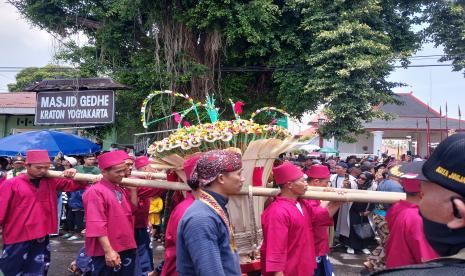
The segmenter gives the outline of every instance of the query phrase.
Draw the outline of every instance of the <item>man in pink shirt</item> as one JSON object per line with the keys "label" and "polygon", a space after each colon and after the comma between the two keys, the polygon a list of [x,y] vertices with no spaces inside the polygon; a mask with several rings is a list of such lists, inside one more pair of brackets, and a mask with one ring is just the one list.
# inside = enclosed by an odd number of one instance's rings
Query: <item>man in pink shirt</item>
{"label": "man in pink shirt", "polygon": [[438,257],[438,255],[427,241],[423,229],[423,222],[419,212],[419,203],[422,197],[421,190],[421,182],[426,180],[422,173],[413,175],[414,171],[409,171],[409,168],[418,167],[420,171],[423,162],[414,162],[408,164],[399,166],[403,172],[401,178],[401,182],[407,195],[407,201],[403,200],[393,205],[387,213],[386,218],[390,232],[386,245],[386,267],[391,268],[422,263]]}
{"label": "man in pink shirt", "polygon": [[198,185],[190,180],[194,169],[199,158],[200,158],[201,154],[197,154],[184,161],[183,167],[187,179],[187,183],[193,191],[186,193],[186,198],[174,208],[171,214],[166,228],[165,239],[165,257],[163,266],[161,276],[177,276],[178,274],[176,270],[176,240],[178,224],[182,217],[184,213],[191,205],[199,195],[198,189]]}
{"label": "man in pink shirt", "polygon": [[[314,240],[315,246],[315,251],[317,267],[314,273],[315,276],[331,276],[333,272],[332,271],[332,266],[329,259],[328,254],[330,253],[329,244],[329,226],[323,226],[313,225]],[[307,181],[309,186],[328,187],[330,182],[330,172],[327,166],[318,164],[314,164],[310,168],[304,172],[308,177]],[[315,210],[324,209],[321,205],[320,200],[305,200],[304,202],[311,208]]]}
{"label": "man in pink shirt", "polygon": [[[160,196],[167,190],[162,189],[142,187],[138,189],[138,201],[137,207],[134,213],[135,225],[135,238],[137,246],[138,263],[143,275],[146,275],[150,273],[154,270],[153,255],[152,249],[150,247],[150,238],[148,230],[148,220],[150,204],[150,198]],[[136,170],[146,172],[156,172],[150,165],[150,162],[148,156],[141,156],[135,159],[134,164]]]}
{"label": "man in pink shirt", "polygon": [[[76,182],[70,179],[45,178],[51,164],[47,150],[28,150],[26,154],[26,172],[4,182],[0,187],[0,222],[3,232],[4,249],[0,261],[0,272],[7,276],[12,275],[47,275],[47,271],[50,264],[50,254],[49,235],[57,232],[57,190],[69,192],[83,188],[84,183]],[[75,168],[63,171],[63,175],[67,177],[73,177],[76,172]]]}
{"label": "man in pink shirt", "polygon": [[102,173],[102,179],[86,191],[83,196],[83,200],[86,220],[86,236],[85,247],[87,255],[92,257],[93,270],[91,275],[135,275],[136,267],[136,243],[134,237],[133,206],[131,202],[137,201],[137,189],[131,188],[126,188],[131,190],[131,198],[128,197],[126,190],[119,185],[124,177],[127,170],[127,166],[125,162],[126,157],[117,151],[102,154],[98,158],[99,167]]}
{"label": "man in pink shirt", "polygon": [[303,172],[296,166],[289,162],[285,162],[281,165],[273,168],[274,182],[280,186],[281,192],[262,214],[262,226],[264,238],[261,249],[262,274],[265,276],[272,275],[306,276],[313,274],[316,267],[315,256],[314,239],[312,225],[314,221],[319,221],[318,225],[332,225],[332,219],[329,213],[333,214],[338,209],[333,206],[328,206],[324,213],[320,212],[313,213],[314,209],[307,206],[305,202],[298,198],[305,193],[307,185]]}

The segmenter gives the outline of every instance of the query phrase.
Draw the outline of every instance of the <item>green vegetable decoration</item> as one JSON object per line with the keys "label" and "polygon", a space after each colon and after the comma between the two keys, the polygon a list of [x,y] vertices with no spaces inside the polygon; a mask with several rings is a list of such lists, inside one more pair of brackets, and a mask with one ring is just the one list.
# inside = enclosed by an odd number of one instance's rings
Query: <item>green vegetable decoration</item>
{"label": "green vegetable decoration", "polygon": [[215,101],[214,96],[211,96],[207,95],[207,102],[205,106],[208,115],[212,124],[218,121],[218,117],[219,117],[218,111],[219,109],[215,107]]}

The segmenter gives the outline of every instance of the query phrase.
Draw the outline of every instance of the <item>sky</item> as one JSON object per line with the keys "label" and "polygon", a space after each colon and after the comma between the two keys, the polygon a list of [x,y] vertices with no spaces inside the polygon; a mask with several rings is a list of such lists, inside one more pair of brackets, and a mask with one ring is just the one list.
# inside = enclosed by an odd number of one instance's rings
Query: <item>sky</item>
{"label": "sky", "polygon": [[[53,56],[59,47],[61,43],[45,31],[33,26],[17,12],[14,7],[3,0],[0,4],[0,92],[7,92],[7,83],[15,83],[15,76],[17,72],[10,69],[2,69],[2,67],[18,67],[43,66],[49,63],[54,63]],[[463,73],[451,71],[452,67],[431,67],[396,69],[388,79],[392,81],[406,83],[406,87],[395,88],[394,92],[412,92],[417,97],[437,110],[442,106],[442,111],[445,112],[445,103],[448,102],[449,117],[458,117],[458,104],[462,105],[461,110],[465,113],[465,78]],[[426,44],[414,56],[435,55],[443,55],[442,48],[436,48],[431,44]],[[441,64],[434,58],[412,60],[412,64]]]}

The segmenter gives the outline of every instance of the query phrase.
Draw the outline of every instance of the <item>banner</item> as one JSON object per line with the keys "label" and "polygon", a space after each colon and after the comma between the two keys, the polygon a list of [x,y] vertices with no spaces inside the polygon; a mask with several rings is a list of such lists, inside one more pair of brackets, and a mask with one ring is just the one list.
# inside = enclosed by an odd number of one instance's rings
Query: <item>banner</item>
{"label": "banner", "polygon": [[67,124],[105,124],[114,122],[114,91],[88,90],[90,91],[69,91],[47,92],[38,92],[37,96],[35,124],[40,125]]}

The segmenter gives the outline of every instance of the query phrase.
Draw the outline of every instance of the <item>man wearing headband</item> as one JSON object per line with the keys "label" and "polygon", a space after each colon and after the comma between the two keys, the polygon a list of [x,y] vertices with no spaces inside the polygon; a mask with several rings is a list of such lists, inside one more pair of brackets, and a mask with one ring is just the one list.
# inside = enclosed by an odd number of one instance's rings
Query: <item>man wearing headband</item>
{"label": "man wearing headband", "polygon": [[[440,143],[428,160],[415,170],[408,171],[409,176],[419,177],[422,173],[425,180],[421,180],[421,191],[423,196],[419,204],[419,208],[423,223],[423,228],[426,239],[432,247],[441,258],[432,260],[425,264],[398,268],[380,272],[374,275],[463,275],[465,270],[465,164],[465,132],[450,136]],[[400,166],[398,178],[405,174]]]}
{"label": "man wearing headband", "polygon": [[261,218],[263,233],[263,241],[261,250],[262,275],[266,276],[279,275],[287,275],[300,276],[313,275],[317,266],[316,262],[313,231],[313,226],[327,226],[332,224],[332,218],[338,207],[318,208],[313,208],[298,197],[304,195],[307,187],[306,177],[302,171],[296,166],[289,162],[284,163],[272,169],[275,182],[281,188],[281,193],[276,197],[275,201],[268,206],[262,214]]}
{"label": "man wearing headband", "polygon": [[196,166],[197,162],[201,155],[201,153],[192,156],[184,161],[183,168],[186,175],[187,184],[189,185],[192,191],[186,193],[186,198],[174,208],[170,215],[166,228],[165,239],[165,256],[161,276],[177,276],[178,274],[176,270],[176,241],[177,229],[180,221],[185,212],[194,202],[195,198],[199,198],[200,194],[198,184],[191,180],[193,172]]}
{"label": "man wearing headband", "polygon": [[[102,173],[102,179],[91,187],[84,193],[83,198],[86,221],[86,233],[85,248],[87,255],[92,257],[93,270],[91,275],[135,275],[136,267],[136,243],[134,237],[133,209],[137,200],[137,189],[131,188],[122,188],[120,184],[128,169],[126,164],[127,154],[122,151],[113,151],[98,156],[99,167]],[[131,189],[131,198],[129,198],[126,189]]]}
{"label": "man wearing headband", "polygon": [[[407,196],[406,200],[402,200],[391,207],[387,213],[386,219],[390,230],[389,236],[386,243],[386,267],[391,268],[409,265],[418,264],[438,257],[437,253],[434,251],[426,239],[423,230],[423,224],[421,216],[419,214],[419,203],[421,199],[421,180],[427,180],[421,175],[409,177],[407,172],[405,177],[401,177],[401,182]],[[421,168],[421,164],[415,162],[400,166],[402,167],[409,167],[416,166]],[[410,168],[403,168],[408,170]]]}
{"label": "man wearing headband", "polygon": [[[5,275],[46,275],[50,262],[50,254],[49,235],[57,232],[57,191],[72,191],[80,189],[86,184],[68,179],[46,178],[51,162],[47,150],[28,150],[26,154],[26,172],[4,182],[0,187],[0,224],[3,231],[4,252],[0,260],[0,270]],[[65,177],[73,177],[76,172],[73,168],[62,172]]]}
{"label": "man wearing headband", "polygon": [[192,185],[201,187],[199,197],[186,211],[179,223],[176,243],[176,270],[181,275],[241,275],[239,259],[226,205],[228,201],[228,196],[235,194],[240,191],[245,180],[242,176],[242,162],[240,154],[225,150],[215,150],[204,153],[198,160],[190,181]]}
{"label": "man wearing headband", "polygon": [[[69,233],[62,236],[70,241],[75,240],[82,238],[81,232],[84,228],[84,208],[82,198],[83,192],[84,194],[84,189],[76,191],[69,194],[68,198],[68,208],[70,209],[67,213],[67,225]],[[84,164],[75,167],[78,173],[91,174],[96,175],[100,175],[100,170],[95,166],[96,158],[94,154],[89,154],[84,157]],[[69,157],[64,156],[65,160]]]}

